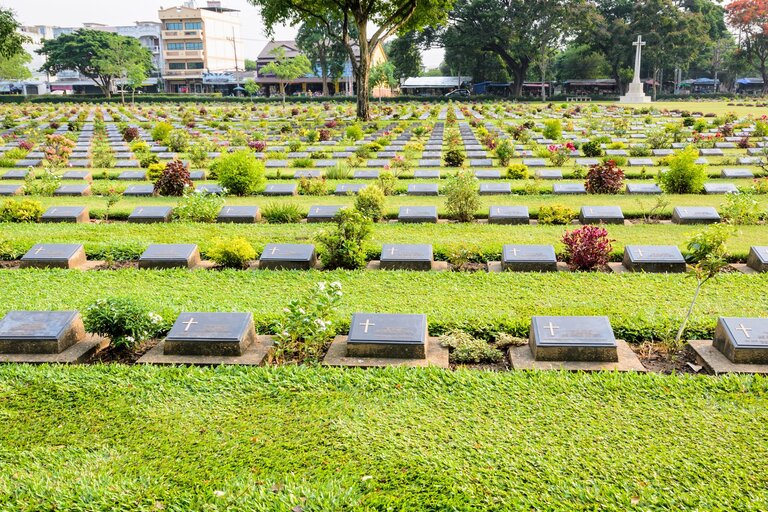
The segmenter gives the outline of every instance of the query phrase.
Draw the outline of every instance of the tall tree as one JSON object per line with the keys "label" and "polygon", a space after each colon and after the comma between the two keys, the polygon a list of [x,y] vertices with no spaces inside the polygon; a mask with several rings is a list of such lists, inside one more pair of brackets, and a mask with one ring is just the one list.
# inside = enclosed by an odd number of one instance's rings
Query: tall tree
{"label": "tall tree", "polygon": [[544,57],[564,44],[566,40],[575,35],[582,22],[587,19],[590,6],[585,0],[458,0],[449,16],[452,23],[447,32],[448,38],[447,43],[468,45],[498,55],[514,80],[514,95],[521,95],[524,80],[531,65],[537,62],[544,62]]}
{"label": "tall tree", "polygon": [[736,0],[726,6],[727,15],[730,23],[740,31],[740,44],[747,58],[759,69],[763,82],[763,93],[768,92],[768,0]]}
{"label": "tall tree", "polygon": [[[386,61],[373,66],[372,65],[370,72],[369,85],[372,89],[375,87],[387,87],[391,90],[398,85],[398,81],[395,75],[395,67],[391,62]],[[381,101],[381,94],[379,97],[379,101]]]}
{"label": "tall tree", "polygon": [[395,69],[394,73],[396,78],[400,80],[410,77],[415,77],[420,76],[423,66],[419,44],[419,37],[417,31],[410,31],[390,41],[385,44],[385,50],[389,60],[393,65]]}
{"label": "tall tree", "polygon": [[245,71],[256,71],[257,69],[257,61],[255,60],[249,59],[245,59],[244,61],[244,65]]}
{"label": "tall tree", "polygon": [[261,75],[273,75],[277,78],[283,103],[285,103],[287,82],[295,80],[301,77],[312,73],[312,67],[308,58],[304,55],[300,54],[294,57],[286,57],[283,48],[277,48],[272,52],[276,59],[261,68]]}
{"label": "tall tree", "polygon": [[[65,70],[75,70],[94,81],[106,97],[110,97],[114,80],[124,75],[132,66],[140,64],[147,69],[152,69],[151,53],[139,43],[137,39],[108,32],[86,29],[81,29],[69,34],[64,34],[55,39],[44,40],[42,47],[37,52],[47,58],[41,69],[53,75]],[[112,54],[113,49],[118,53]]]}
{"label": "tall tree", "polygon": [[32,60],[32,57],[25,51],[5,59],[0,59],[0,79],[13,80],[24,80],[32,77],[32,74],[27,66]]}
{"label": "tall tree", "polygon": [[[334,20],[341,20],[341,38],[350,59],[355,78],[357,99],[357,117],[362,120],[370,120],[369,74],[373,58],[378,46],[395,33],[402,33],[438,24],[444,20],[454,0],[247,0],[252,4],[260,8],[266,27],[271,32],[276,25],[283,23],[294,25],[311,20],[316,20],[323,24],[330,31]],[[352,26],[357,28],[357,36],[353,35]]]}
{"label": "tall tree", "polygon": [[146,81],[149,75],[148,71],[143,64],[136,64],[126,71],[126,79],[124,84],[131,88],[132,96],[132,103],[135,103],[135,96],[136,90],[142,87]]}
{"label": "tall tree", "polygon": [[314,65],[315,69],[319,71],[322,79],[322,93],[325,97],[329,94],[328,79],[335,80],[342,76],[348,56],[345,48],[338,35],[341,30],[341,23],[337,20],[333,20],[332,27],[330,33],[327,27],[316,20],[311,20],[303,23],[299,29],[296,39],[298,46]]}
{"label": "tall tree", "polygon": [[24,53],[23,44],[29,41],[29,38],[21,34],[19,31],[21,27],[20,23],[16,20],[14,11],[10,9],[0,8],[0,57],[8,59],[18,54]]}

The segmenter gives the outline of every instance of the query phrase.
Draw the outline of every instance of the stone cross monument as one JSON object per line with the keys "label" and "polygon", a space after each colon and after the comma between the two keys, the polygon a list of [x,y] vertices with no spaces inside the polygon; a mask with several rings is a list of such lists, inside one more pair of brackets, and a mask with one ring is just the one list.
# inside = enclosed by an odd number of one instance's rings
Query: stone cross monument
{"label": "stone cross monument", "polygon": [[620,98],[620,103],[647,103],[651,102],[651,97],[645,95],[642,82],[640,80],[640,71],[642,47],[647,44],[642,40],[642,36],[638,36],[638,40],[632,43],[636,48],[635,62],[634,67],[634,74],[633,81],[630,83],[628,93]]}

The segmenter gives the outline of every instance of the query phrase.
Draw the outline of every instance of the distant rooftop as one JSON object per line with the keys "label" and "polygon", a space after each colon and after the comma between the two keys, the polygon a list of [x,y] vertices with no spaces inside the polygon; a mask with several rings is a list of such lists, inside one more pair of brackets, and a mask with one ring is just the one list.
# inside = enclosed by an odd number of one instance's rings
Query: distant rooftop
{"label": "distant rooftop", "polygon": [[471,82],[472,78],[468,76],[433,76],[429,77],[410,77],[405,79],[400,88],[443,88],[458,87],[465,82]]}

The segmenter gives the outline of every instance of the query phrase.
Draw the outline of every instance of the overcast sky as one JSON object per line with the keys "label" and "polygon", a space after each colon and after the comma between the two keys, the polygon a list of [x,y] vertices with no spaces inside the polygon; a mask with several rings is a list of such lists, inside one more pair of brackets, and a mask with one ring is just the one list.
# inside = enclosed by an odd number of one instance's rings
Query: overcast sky
{"label": "overcast sky", "polygon": [[[153,21],[158,19],[157,12],[160,7],[168,8],[183,4],[183,0],[131,0],[125,1],[101,0],[3,0],[3,6],[12,8],[17,13],[17,17],[24,25],[41,25],[80,26],[84,23],[101,23],[111,25],[129,25],[136,21]],[[257,10],[245,0],[222,0],[222,6],[240,10],[242,30],[247,57],[254,59],[268,40],[265,34],[263,24]],[[442,51],[433,50],[425,53],[424,64],[428,67],[436,67],[442,61]],[[289,27],[280,27],[275,34],[275,39],[292,39],[295,35],[296,29]],[[206,4],[205,0],[197,0],[197,5],[202,6]]]}

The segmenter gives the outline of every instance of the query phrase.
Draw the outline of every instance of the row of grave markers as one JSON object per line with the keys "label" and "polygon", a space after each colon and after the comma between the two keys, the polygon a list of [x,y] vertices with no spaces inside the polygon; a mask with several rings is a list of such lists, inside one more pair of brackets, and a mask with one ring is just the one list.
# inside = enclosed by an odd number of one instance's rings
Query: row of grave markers
{"label": "row of grave markers", "polygon": [[[533,316],[530,323],[528,346],[511,348],[508,355],[513,368],[520,369],[536,368],[601,369],[646,371],[625,341],[616,339],[608,316]],[[226,312],[188,312],[180,314],[165,338],[138,361],[146,363],[169,364],[261,364],[272,347],[272,337],[256,335],[252,313]],[[448,366],[448,350],[428,334],[427,316],[422,314],[358,313],[352,315],[348,336],[336,336],[324,361],[328,365],[381,366],[393,364]],[[106,345],[106,341],[86,334],[81,316],[78,311],[9,311],[0,322],[0,362],[83,362]],[[724,368],[765,373],[768,369],[768,319],[719,317],[713,341],[694,343],[694,349],[708,361],[710,368]]]}
{"label": "row of grave markers", "polygon": [[[687,271],[686,262],[678,247],[670,245],[627,245],[624,249],[622,264],[625,270],[658,273],[678,273]],[[369,263],[369,269],[430,271],[448,268],[443,262],[434,262],[433,247],[429,244],[383,244],[380,259]],[[540,272],[558,271],[558,264],[554,247],[549,245],[504,244],[501,262],[489,262],[489,270]],[[22,268],[89,268],[83,244],[36,244],[21,257]],[[265,245],[257,264],[259,269],[284,270],[300,270],[319,269],[315,246],[311,244],[270,244]],[[151,244],[141,255],[138,261],[139,268],[148,269],[179,268],[198,268],[208,266],[202,261],[197,244]],[[753,271],[762,273],[768,271],[768,246],[751,246],[746,266]]]}

